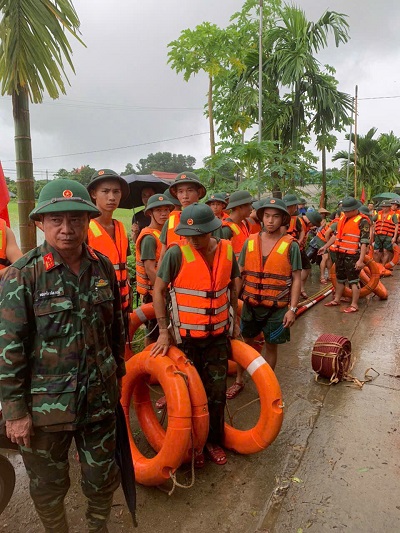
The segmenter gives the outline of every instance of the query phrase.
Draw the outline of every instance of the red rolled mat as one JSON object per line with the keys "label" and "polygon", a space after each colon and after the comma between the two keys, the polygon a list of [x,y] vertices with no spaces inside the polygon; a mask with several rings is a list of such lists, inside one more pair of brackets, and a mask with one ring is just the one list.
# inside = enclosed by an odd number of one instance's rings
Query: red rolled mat
{"label": "red rolled mat", "polygon": [[332,383],[336,383],[342,380],[351,370],[353,366],[353,359],[351,351],[351,341],[345,337],[332,334],[322,334],[315,343],[312,351],[311,360],[313,370],[320,376],[327,378]]}

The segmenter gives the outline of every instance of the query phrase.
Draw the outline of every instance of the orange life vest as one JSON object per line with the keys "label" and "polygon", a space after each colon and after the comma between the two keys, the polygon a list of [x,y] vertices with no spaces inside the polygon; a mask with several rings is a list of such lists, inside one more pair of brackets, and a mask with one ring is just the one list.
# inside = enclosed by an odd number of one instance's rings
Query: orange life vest
{"label": "orange life vest", "polygon": [[142,241],[145,236],[150,235],[154,237],[156,242],[156,267],[160,256],[162,245],[160,241],[160,231],[156,229],[145,227],[140,233],[136,242],[136,281],[137,293],[142,295],[151,294],[153,287],[149,278],[146,273],[143,261],[141,259],[141,254],[140,245]]}
{"label": "orange life vest", "polygon": [[277,306],[278,307],[286,307],[290,301],[290,292],[292,281],[292,267],[290,261],[290,248],[294,238],[289,235],[285,235],[280,238],[275,245],[268,256],[264,264],[262,254],[261,237],[255,234],[248,239],[244,268],[242,273],[243,283],[242,298],[251,305],[256,306],[261,305],[267,307]]}
{"label": "orange life vest", "polygon": [[385,215],[380,211],[377,216],[377,219],[375,223],[375,234],[393,237],[395,233],[395,224],[392,219],[392,218],[395,213],[390,213]]}
{"label": "orange life vest", "polygon": [[212,268],[208,264],[200,253],[188,243],[180,245],[182,256],[181,268],[170,289],[172,315],[172,319],[178,344],[180,341],[179,337],[184,338],[202,338],[219,335],[227,331],[230,325],[229,312],[230,304],[228,287],[231,281],[233,254],[232,244],[227,240],[221,239],[217,245]]}
{"label": "orange life vest", "polygon": [[335,251],[349,255],[355,255],[359,253],[361,245],[360,242],[360,237],[361,233],[359,224],[362,219],[370,220],[367,216],[360,213],[348,219],[344,214],[340,218],[338,223],[336,239],[334,245],[334,251]]}
{"label": "orange life vest", "polygon": [[289,226],[286,232],[286,234],[290,235],[291,236],[297,240],[299,237],[300,233],[297,227],[297,219],[300,218],[296,215],[292,215],[291,217]]}
{"label": "orange life vest", "polygon": [[114,241],[104,228],[96,220],[92,219],[89,224],[88,237],[88,242],[89,246],[103,254],[110,259],[114,267],[119,287],[122,309],[124,311],[128,309],[130,305],[130,289],[127,270],[127,260],[128,240],[126,231],[122,223],[113,219],[115,234],[115,239]]}
{"label": "orange life vest", "polygon": [[326,222],[324,226],[320,227],[321,228],[317,231],[316,236],[324,242],[326,243],[327,242],[326,237],[326,232],[333,222],[333,221],[331,222]]}
{"label": "orange life vest", "polygon": [[245,221],[243,221],[239,224],[235,224],[229,217],[222,222],[222,227],[229,227],[233,234],[230,240],[236,257],[239,257],[241,251],[244,244],[246,240],[249,236],[249,228]]}
{"label": "orange life vest", "polygon": [[167,223],[168,224],[167,229],[166,243],[167,247],[172,243],[181,243],[182,241],[186,241],[185,237],[180,236],[176,234],[174,230],[179,225],[181,215],[181,211],[173,210],[170,214]]}
{"label": "orange life vest", "polygon": [[0,218],[0,270],[5,269],[8,265],[9,267],[10,263],[7,259],[6,252],[7,245],[6,238],[6,234],[7,228],[5,220]]}

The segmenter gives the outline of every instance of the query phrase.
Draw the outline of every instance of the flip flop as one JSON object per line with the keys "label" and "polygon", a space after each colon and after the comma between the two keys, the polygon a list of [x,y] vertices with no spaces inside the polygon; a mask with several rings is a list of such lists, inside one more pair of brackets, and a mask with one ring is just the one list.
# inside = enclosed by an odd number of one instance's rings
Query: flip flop
{"label": "flip flop", "polygon": [[344,309],[343,313],[354,313],[359,311],[359,309],[353,306],[349,306],[348,308]]}
{"label": "flip flop", "polygon": [[226,398],[230,400],[235,398],[243,389],[244,387],[244,383],[238,383],[236,382],[228,388],[226,392]]}
{"label": "flip flop", "polygon": [[194,467],[197,469],[203,468],[205,465],[205,457],[203,452],[196,454],[194,460]]}
{"label": "flip flop", "polygon": [[324,304],[324,306],[329,307],[339,306],[340,304],[334,300],[333,300],[329,302]]}
{"label": "flip flop", "polygon": [[320,278],[320,283],[325,285],[326,284],[329,282],[324,278]]}
{"label": "flip flop", "polygon": [[159,410],[160,410],[167,406],[166,405],[167,403],[166,396],[163,396],[157,400],[155,404],[156,409]]}
{"label": "flip flop", "polygon": [[218,465],[222,465],[226,464],[227,460],[226,454],[225,452],[220,446],[216,445],[206,444],[205,450],[211,461]]}
{"label": "flip flop", "polygon": [[300,293],[301,297],[305,298],[303,299],[308,299],[308,295],[305,291],[301,291]]}

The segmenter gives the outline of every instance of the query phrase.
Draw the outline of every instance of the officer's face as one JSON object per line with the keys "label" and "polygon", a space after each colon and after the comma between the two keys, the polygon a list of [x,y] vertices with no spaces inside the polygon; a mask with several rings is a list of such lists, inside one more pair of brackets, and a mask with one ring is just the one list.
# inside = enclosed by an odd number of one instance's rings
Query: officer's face
{"label": "officer's face", "polygon": [[283,220],[282,212],[279,210],[271,208],[265,208],[263,215],[263,221],[264,229],[269,233],[273,233],[280,230]]}
{"label": "officer's face", "polygon": [[44,215],[42,222],[46,241],[61,254],[78,252],[82,244],[86,239],[89,225],[89,215],[85,212],[70,212],[66,213],[49,213]]}
{"label": "officer's face", "polygon": [[195,184],[186,184],[178,185],[176,188],[176,195],[182,206],[182,207],[186,207],[198,201],[200,196],[199,189]]}
{"label": "officer's face", "polygon": [[97,206],[102,212],[106,211],[113,212],[118,206],[120,202],[122,194],[120,182],[116,180],[102,180],[91,192],[92,199],[93,199]]}

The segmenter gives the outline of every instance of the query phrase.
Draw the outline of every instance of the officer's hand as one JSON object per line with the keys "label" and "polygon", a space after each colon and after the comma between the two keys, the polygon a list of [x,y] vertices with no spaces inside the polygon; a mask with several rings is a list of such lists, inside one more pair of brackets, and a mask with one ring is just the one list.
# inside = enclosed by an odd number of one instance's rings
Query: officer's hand
{"label": "officer's hand", "polygon": [[356,262],[355,267],[356,270],[361,270],[365,266],[364,262],[360,259]]}
{"label": "officer's hand", "polygon": [[150,356],[156,357],[158,355],[164,356],[167,355],[168,350],[171,343],[170,337],[168,329],[160,329],[159,336],[156,342],[153,346],[150,352]]}
{"label": "officer's hand", "polygon": [[296,319],[296,315],[294,311],[292,311],[289,309],[284,316],[283,320],[283,324],[284,328],[290,328],[294,323]]}
{"label": "officer's hand", "polygon": [[6,435],[12,442],[25,447],[30,448],[30,436],[34,434],[32,420],[31,416],[29,414],[24,417],[16,420],[6,420]]}
{"label": "officer's hand", "polygon": [[140,232],[139,226],[137,223],[133,223],[131,229],[132,236],[132,240],[135,242]]}
{"label": "officer's hand", "polygon": [[234,325],[233,330],[232,338],[235,339],[239,338],[241,336],[240,327],[239,323],[236,321]]}
{"label": "officer's hand", "polygon": [[325,246],[323,246],[318,250],[317,255],[322,255],[324,254],[326,250]]}

